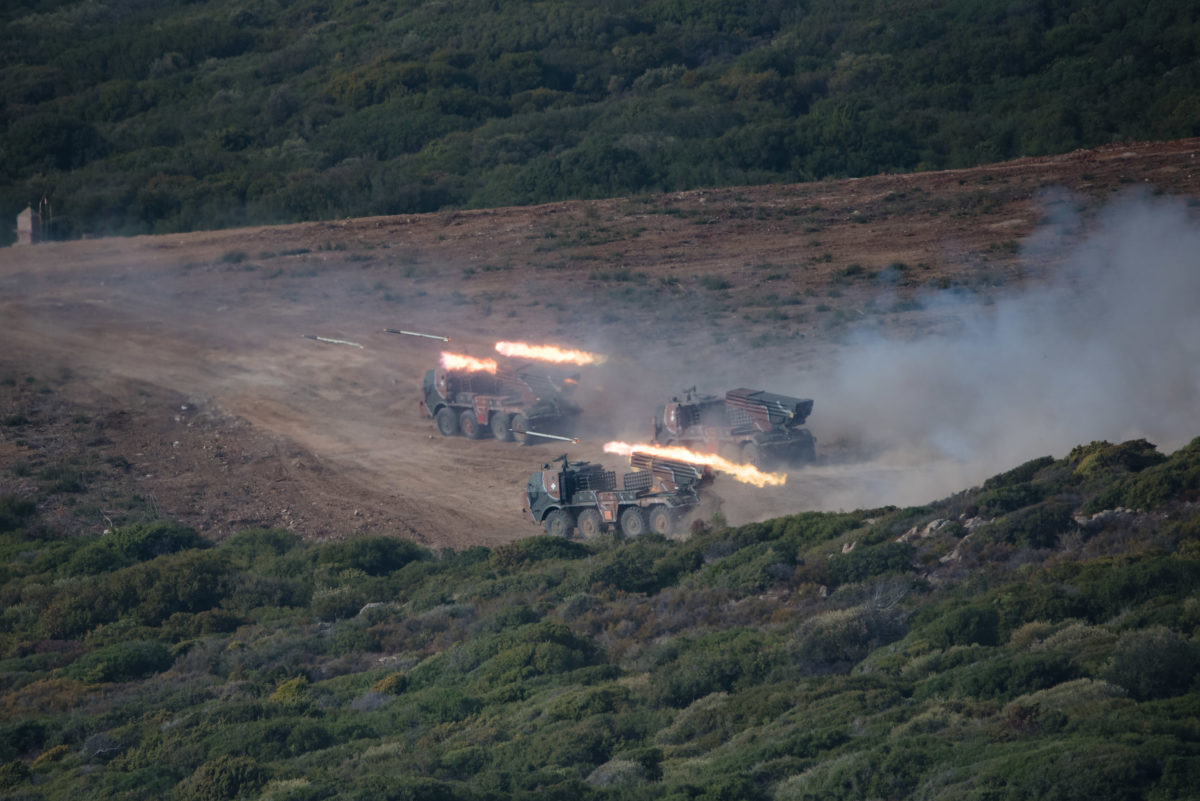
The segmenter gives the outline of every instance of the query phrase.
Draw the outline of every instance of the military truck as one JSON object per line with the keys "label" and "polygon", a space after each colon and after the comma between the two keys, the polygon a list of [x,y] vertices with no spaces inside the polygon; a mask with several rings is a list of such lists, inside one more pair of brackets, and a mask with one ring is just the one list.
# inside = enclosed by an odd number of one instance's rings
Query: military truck
{"label": "military truck", "polygon": [[815,458],[815,438],[803,425],[812,411],[814,401],[745,388],[729,390],[723,398],[713,395],[699,394],[693,386],[685,392],[682,400],[675,396],[668,404],[657,407],[653,421],[653,442],[660,445],[678,445],[690,449],[716,453],[731,460],[768,468],[783,464],[810,464]]}
{"label": "military truck", "polygon": [[440,367],[426,372],[423,383],[422,410],[433,419],[443,437],[460,435],[475,439],[491,436],[501,441],[514,441],[525,444],[564,438],[575,429],[581,409],[569,396],[578,380],[578,374],[567,374],[536,366],[524,365],[511,369],[498,369],[494,372],[455,370]]}
{"label": "military truck", "polygon": [[603,469],[602,465],[581,461],[569,462],[566,453],[557,460],[561,464],[555,467],[548,463],[530,476],[525,490],[524,513],[532,523],[542,525],[550,536],[568,537],[576,528],[582,538],[588,539],[616,526],[626,537],[636,537],[650,531],[665,535],[674,533],[687,513],[697,508],[701,501],[700,490],[712,481],[712,473],[705,467],[635,452],[629,457],[633,472],[624,474],[621,488],[617,489],[616,472]]}

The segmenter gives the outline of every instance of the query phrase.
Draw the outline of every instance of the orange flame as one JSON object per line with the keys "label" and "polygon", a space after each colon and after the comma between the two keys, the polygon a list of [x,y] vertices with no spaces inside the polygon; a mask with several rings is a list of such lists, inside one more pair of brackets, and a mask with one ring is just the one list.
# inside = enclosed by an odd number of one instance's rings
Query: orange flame
{"label": "orange flame", "polygon": [[525,358],[562,364],[586,365],[603,363],[605,356],[579,350],[566,349],[551,345],[531,345],[526,343],[501,341],[495,344],[495,350],[505,356]]}
{"label": "orange flame", "polygon": [[636,451],[662,457],[711,467],[715,470],[729,474],[738,481],[759,487],[784,485],[788,476],[784,473],[767,473],[750,464],[735,463],[715,454],[698,452],[679,446],[658,446],[647,444],[632,444],[613,441],[606,443],[603,447],[604,452],[627,456]]}
{"label": "orange flame", "polygon": [[496,361],[491,359],[479,359],[462,354],[456,354],[443,351],[441,355],[441,365],[448,370],[456,370],[472,372],[484,371],[490,373],[496,373],[498,368]]}

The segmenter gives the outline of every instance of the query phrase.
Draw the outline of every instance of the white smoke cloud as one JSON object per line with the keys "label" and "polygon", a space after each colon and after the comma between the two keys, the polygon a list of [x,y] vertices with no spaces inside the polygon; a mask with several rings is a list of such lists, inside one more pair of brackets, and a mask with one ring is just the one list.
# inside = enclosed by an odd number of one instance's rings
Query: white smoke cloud
{"label": "white smoke cloud", "polygon": [[[1182,199],[1139,196],[1117,199],[1086,225],[1090,232],[1071,251],[1054,277],[980,308],[977,301],[956,308],[964,326],[959,334],[902,341],[863,335],[807,390],[819,399],[812,423],[829,440],[843,438],[861,443],[874,457],[859,483],[845,465],[837,468],[838,507],[924,503],[973,485],[992,475],[1044,454],[1060,458],[1078,443],[1146,438],[1168,453],[1200,434],[1200,227]],[[1085,224],[1069,215],[1050,221],[1025,243],[1023,252],[1032,263],[1062,245],[1062,234]],[[955,310],[954,298],[942,296],[927,301]],[[818,467],[809,479],[823,479]]]}

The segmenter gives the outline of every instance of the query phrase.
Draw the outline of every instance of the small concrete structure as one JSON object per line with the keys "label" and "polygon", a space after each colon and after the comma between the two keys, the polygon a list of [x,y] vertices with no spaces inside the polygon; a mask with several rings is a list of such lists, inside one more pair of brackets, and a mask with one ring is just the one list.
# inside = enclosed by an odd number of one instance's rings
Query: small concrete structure
{"label": "small concrete structure", "polygon": [[42,223],[40,214],[32,209],[32,207],[28,207],[17,215],[17,236],[16,245],[31,245],[40,242],[42,238]]}

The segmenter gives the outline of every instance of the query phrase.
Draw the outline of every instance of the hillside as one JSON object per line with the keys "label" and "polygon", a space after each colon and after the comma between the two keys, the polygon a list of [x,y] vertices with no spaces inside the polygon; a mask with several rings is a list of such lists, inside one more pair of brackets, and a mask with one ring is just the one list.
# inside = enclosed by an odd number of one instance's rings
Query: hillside
{"label": "hillside", "polygon": [[1200,775],[1197,628],[1200,623],[1200,442],[1199,438],[1167,457],[1143,441],[1081,445],[1063,458],[1037,458],[928,506],[793,515],[676,541],[650,535],[625,543],[607,534],[585,544],[541,535],[489,549],[432,552],[395,537],[361,537],[342,543],[311,544],[284,530],[245,529],[216,545],[175,523],[134,524],[94,537],[62,537],[31,502],[0,498],[0,793],[10,799],[397,799],[488,801],[503,799],[1015,799],[1028,797],[1125,801],[1193,798]]}
{"label": "hillside", "polygon": [[[1089,799],[1188,799],[1200,781],[1197,627],[1200,622],[1200,441],[1197,437],[1198,140],[1128,145],[956,171],[174,235],[61,242],[0,251],[0,796],[15,799],[462,799]],[[550,340],[608,354],[604,367],[581,372],[580,397],[588,411],[570,455],[610,463],[603,441],[644,436],[652,404],[686,387],[757,386],[813,398],[819,463],[791,472],[784,487],[762,490],[716,479],[723,506],[687,537],[551,539],[520,517],[518,495],[527,475],[562,449],[442,437],[417,408],[418,383],[443,344],[384,333],[385,326],[452,335],[452,346],[483,356],[498,338]]]}
{"label": "hillside", "polygon": [[[722,3],[711,0],[407,3],[312,0],[13,0],[0,6],[0,219],[9,220],[27,205],[43,206],[53,238],[156,233],[510,205],[964,167],[1138,140],[1166,140],[1200,135],[1197,101],[1200,19],[1194,2],[1063,1],[1015,4],[902,0]],[[0,245],[13,241],[8,224],[0,226]]]}
{"label": "hillside", "polygon": [[[740,385],[814,398],[813,430],[823,464],[799,473],[778,490],[750,490],[719,478],[717,489],[732,524],[805,510],[920,503],[949,494],[1017,462],[1095,439],[1149,437],[1163,448],[1180,447],[1193,435],[1196,396],[1183,378],[1196,370],[1187,353],[1195,234],[1186,217],[1200,192],[1196,141],[1134,145],[936,173],[204,233],[66,242],[0,251],[4,330],[5,461],[25,473],[3,475],[5,491],[35,498],[64,531],[87,531],[167,516],[218,539],[247,526],[286,527],[309,538],[392,533],[434,546],[497,545],[533,533],[520,514],[519,491],[529,473],[562,449],[443,438],[418,408],[420,378],[436,363],[440,343],[382,333],[388,326],[453,336],[454,347],[486,355],[495,339],[555,341],[608,354],[608,364],[583,372],[579,393],[588,411],[570,456],[612,463],[599,447],[609,439],[643,440],[655,405],[694,384],[711,393]],[[1116,298],[1072,294],[1051,319],[1038,321],[1027,307],[1086,277],[1079,263],[1106,266],[1087,250],[1098,246],[1132,265],[1149,295],[1118,285]],[[1133,397],[1106,379],[1112,369],[1135,369],[1162,390]],[[35,476],[64,469],[81,477],[76,492],[42,495]],[[1065,379],[1091,400],[1056,412]],[[998,326],[1015,319],[1037,339],[1031,343]],[[361,343],[362,349],[303,339],[305,333]],[[1164,249],[1154,276],[1144,271],[1147,249]],[[1003,385],[983,375],[998,368],[1009,372]],[[1090,277],[1096,294],[1116,280]],[[977,351],[932,352],[951,343]]]}

